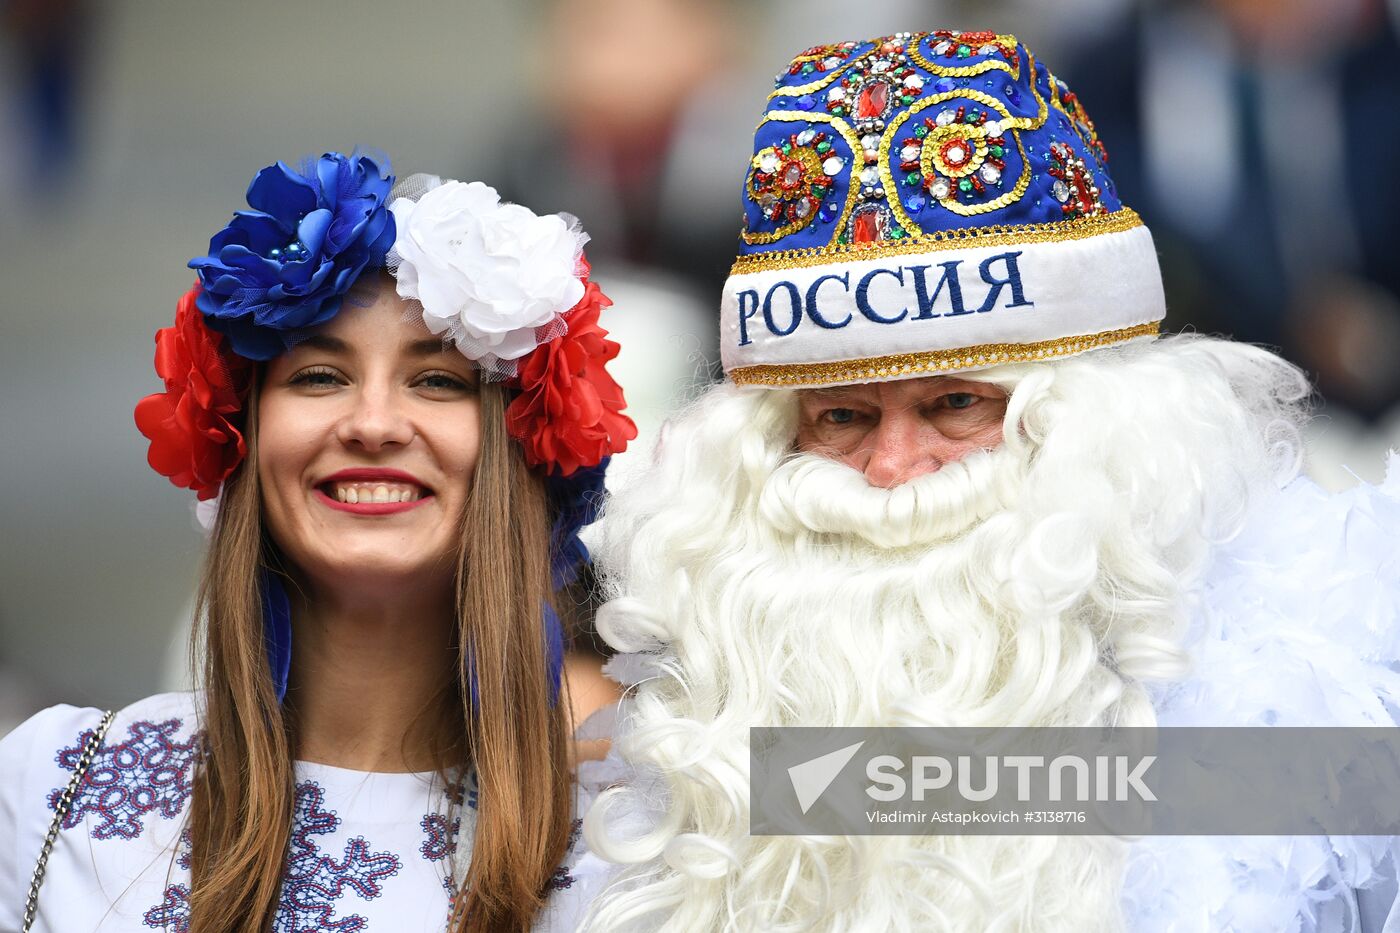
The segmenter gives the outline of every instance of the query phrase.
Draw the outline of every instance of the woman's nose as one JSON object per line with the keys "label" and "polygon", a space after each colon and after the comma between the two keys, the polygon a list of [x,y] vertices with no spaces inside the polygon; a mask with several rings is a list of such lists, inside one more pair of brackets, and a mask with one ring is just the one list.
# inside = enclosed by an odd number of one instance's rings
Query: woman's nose
{"label": "woman's nose", "polygon": [[345,413],[339,428],[339,439],[348,446],[356,446],[373,452],[389,445],[405,445],[412,439],[414,431],[404,399],[389,386],[366,386],[362,391],[355,393],[349,401],[353,407]]}

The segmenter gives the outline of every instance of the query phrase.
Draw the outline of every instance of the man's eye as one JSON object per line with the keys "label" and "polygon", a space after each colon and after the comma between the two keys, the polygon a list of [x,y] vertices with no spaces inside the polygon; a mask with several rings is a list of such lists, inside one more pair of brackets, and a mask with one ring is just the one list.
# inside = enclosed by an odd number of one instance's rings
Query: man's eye
{"label": "man's eye", "polygon": [[977,395],[970,393],[952,393],[943,397],[947,405],[950,409],[964,409],[969,407],[976,403],[978,399]]}
{"label": "man's eye", "polygon": [[847,424],[854,420],[855,414],[853,410],[846,408],[835,408],[824,411],[824,418],[828,421],[835,424]]}

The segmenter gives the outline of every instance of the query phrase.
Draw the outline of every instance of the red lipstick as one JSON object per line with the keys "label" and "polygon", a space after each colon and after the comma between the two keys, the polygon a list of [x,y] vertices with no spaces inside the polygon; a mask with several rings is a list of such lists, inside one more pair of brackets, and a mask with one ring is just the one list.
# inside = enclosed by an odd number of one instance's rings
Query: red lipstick
{"label": "red lipstick", "polygon": [[416,477],[409,473],[399,470],[384,468],[361,468],[344,469],[322,479],[316,485],[321,486],[338,482],[364,482],[403,483],[415,485],[431,493],[429,488]]}

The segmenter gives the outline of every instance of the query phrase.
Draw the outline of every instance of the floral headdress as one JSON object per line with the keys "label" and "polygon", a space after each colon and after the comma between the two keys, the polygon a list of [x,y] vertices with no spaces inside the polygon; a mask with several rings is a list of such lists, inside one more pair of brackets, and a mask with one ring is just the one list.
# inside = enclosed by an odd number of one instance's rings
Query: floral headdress
{"label": "floral headdress", "polygon": [[[179,302],[174,325],[157,332],[156,368],[166,391],[142,399],[135,412],[138,429],[151,441],[148,463],[178,486],[194,490],[202,504],[213,499],[247,453],[242,428],[255,363],[277,357],[338,313],[364,271],[387,268],[396,278],[397,289],[429,326],[480,367],[483,377],[517,390],[506,411],[506,430],[521,444],[528,464],[546,473],[554,511],[553,556],[555,585],[570,583],[586,556],[576,532],[594,518],[608,458],[636,436],[620,387],[605,369],[620,349],[597,321],[610,302],[591,278],[583,247],[588,238],[569,215],[537,215],[522,206],[504,203],[490,186],[416,175],[397,186],[370,155],[329,153],[297,170],[280,162],[257,173],[246,194],[251,211],[241,211],[211,240],[208,254],[190,261],[199,279]],[[270,574],[263,582],[263,600],[274,679],[283,692],[291,639],[284,592]],[[550,620],[550,644],[559,647],[558,620]],[[551,650],[551,668],[557,681],[559,652]]]}

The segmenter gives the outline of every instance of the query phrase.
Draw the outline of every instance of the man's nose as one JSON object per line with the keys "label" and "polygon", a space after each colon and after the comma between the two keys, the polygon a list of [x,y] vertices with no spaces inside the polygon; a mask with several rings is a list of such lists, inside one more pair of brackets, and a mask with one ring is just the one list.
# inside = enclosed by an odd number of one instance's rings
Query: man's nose
{"label": "man's nose", "polygon": [[412,439],[414,431],[403,399],[390,386],[365,386],[362,391],[354,393],[351,403],[353,407],[347,412],[341,421],[338,433],[341,441],[349,446],[357,446],[369,451],[376,451],[390,444],[406,444]]}
{"label": "man's nose", "polygon": [[866,443],[859,452],[867,456],[863,466],[856,464],[871,485],[891,489],[920,476],[937,471],[945,462],[938,454],[935,439],[925,436],[931,430],[914,412],[884,413],[866,439]]}

